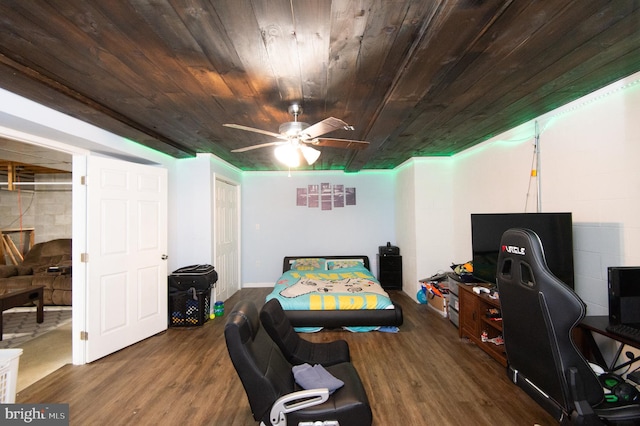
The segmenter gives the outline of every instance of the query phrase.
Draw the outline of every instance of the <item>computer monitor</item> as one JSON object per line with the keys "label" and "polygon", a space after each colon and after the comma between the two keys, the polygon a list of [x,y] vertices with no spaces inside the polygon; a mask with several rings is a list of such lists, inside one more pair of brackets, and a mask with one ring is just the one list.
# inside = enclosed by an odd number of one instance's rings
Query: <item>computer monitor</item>
{"label": "computer monitor", "polygon": [[621,324],[626,324],[640,326],[640,267],[608,267],[608,285],[609,307],[609,322],[614,325]]}

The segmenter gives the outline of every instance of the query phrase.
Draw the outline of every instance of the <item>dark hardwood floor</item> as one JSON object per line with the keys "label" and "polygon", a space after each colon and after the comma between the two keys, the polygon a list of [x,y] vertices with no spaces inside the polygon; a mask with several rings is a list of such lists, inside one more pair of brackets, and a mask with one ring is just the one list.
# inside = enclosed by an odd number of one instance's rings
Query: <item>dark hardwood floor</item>
{"label": "dark hardwood floor", "polygon": [[[16,403],[70,403],[70,424],[75,425],[246,425],[257,424],[252,417],[244,391],[228,356],[223,335],[225,316],[193,328],[173,328],[93,363],[81,366],[67,365],[18,393]],[[507,379],[504,368],[471,343],[460,339],[454,326],[425,305],[416,304],[404,293],[391,291],[391,296],[404,310],[404,324],[398,333],[352,333],[340,330],[325,331],[302,335],[313,342],[343,338],[349,342],[353,362],[360,374],[373,409],[374,425],[553,425],[557,423],[531,399]],[[224,303],[228,310],[241,298],[253,300],[259,307],[270,289],[243,289]]]}

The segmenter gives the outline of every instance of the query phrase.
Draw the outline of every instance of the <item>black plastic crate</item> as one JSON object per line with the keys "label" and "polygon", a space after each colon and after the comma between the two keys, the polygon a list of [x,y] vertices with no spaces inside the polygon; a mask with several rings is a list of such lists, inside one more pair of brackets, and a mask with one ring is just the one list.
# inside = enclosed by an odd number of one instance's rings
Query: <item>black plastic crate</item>
{"label": "black plastic crate", "polygon": [[183,327],[198,326],[202,325],[209,320],[209,316],[211,295],[211,288],[204,290],[196,290],[195,288],[186,291],[174,292],[169,292],[169,325],[172,327]]}

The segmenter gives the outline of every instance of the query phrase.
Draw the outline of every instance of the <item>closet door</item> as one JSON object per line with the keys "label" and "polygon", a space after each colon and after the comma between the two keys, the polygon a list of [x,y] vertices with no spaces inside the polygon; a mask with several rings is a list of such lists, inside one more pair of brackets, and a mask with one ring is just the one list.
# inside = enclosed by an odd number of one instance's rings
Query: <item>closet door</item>
{"label": "closet door", "polygon": [[240,285],[239,260],[239,186],[221,179],[215,179],[215,251],[216,267],[219,277],[215,292],[215,299],[223,301],[239,290]]}

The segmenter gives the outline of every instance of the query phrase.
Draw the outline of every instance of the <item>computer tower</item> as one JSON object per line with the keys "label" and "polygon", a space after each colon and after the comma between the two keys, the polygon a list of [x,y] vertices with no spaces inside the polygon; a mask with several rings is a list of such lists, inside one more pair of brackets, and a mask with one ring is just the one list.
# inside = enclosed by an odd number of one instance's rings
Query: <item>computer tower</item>
{"label": "computer tower", "polygon": [[611,325],[624,324],[640,324],[640,267],[608,267],[608,288],[609,310],[609,320]]}

